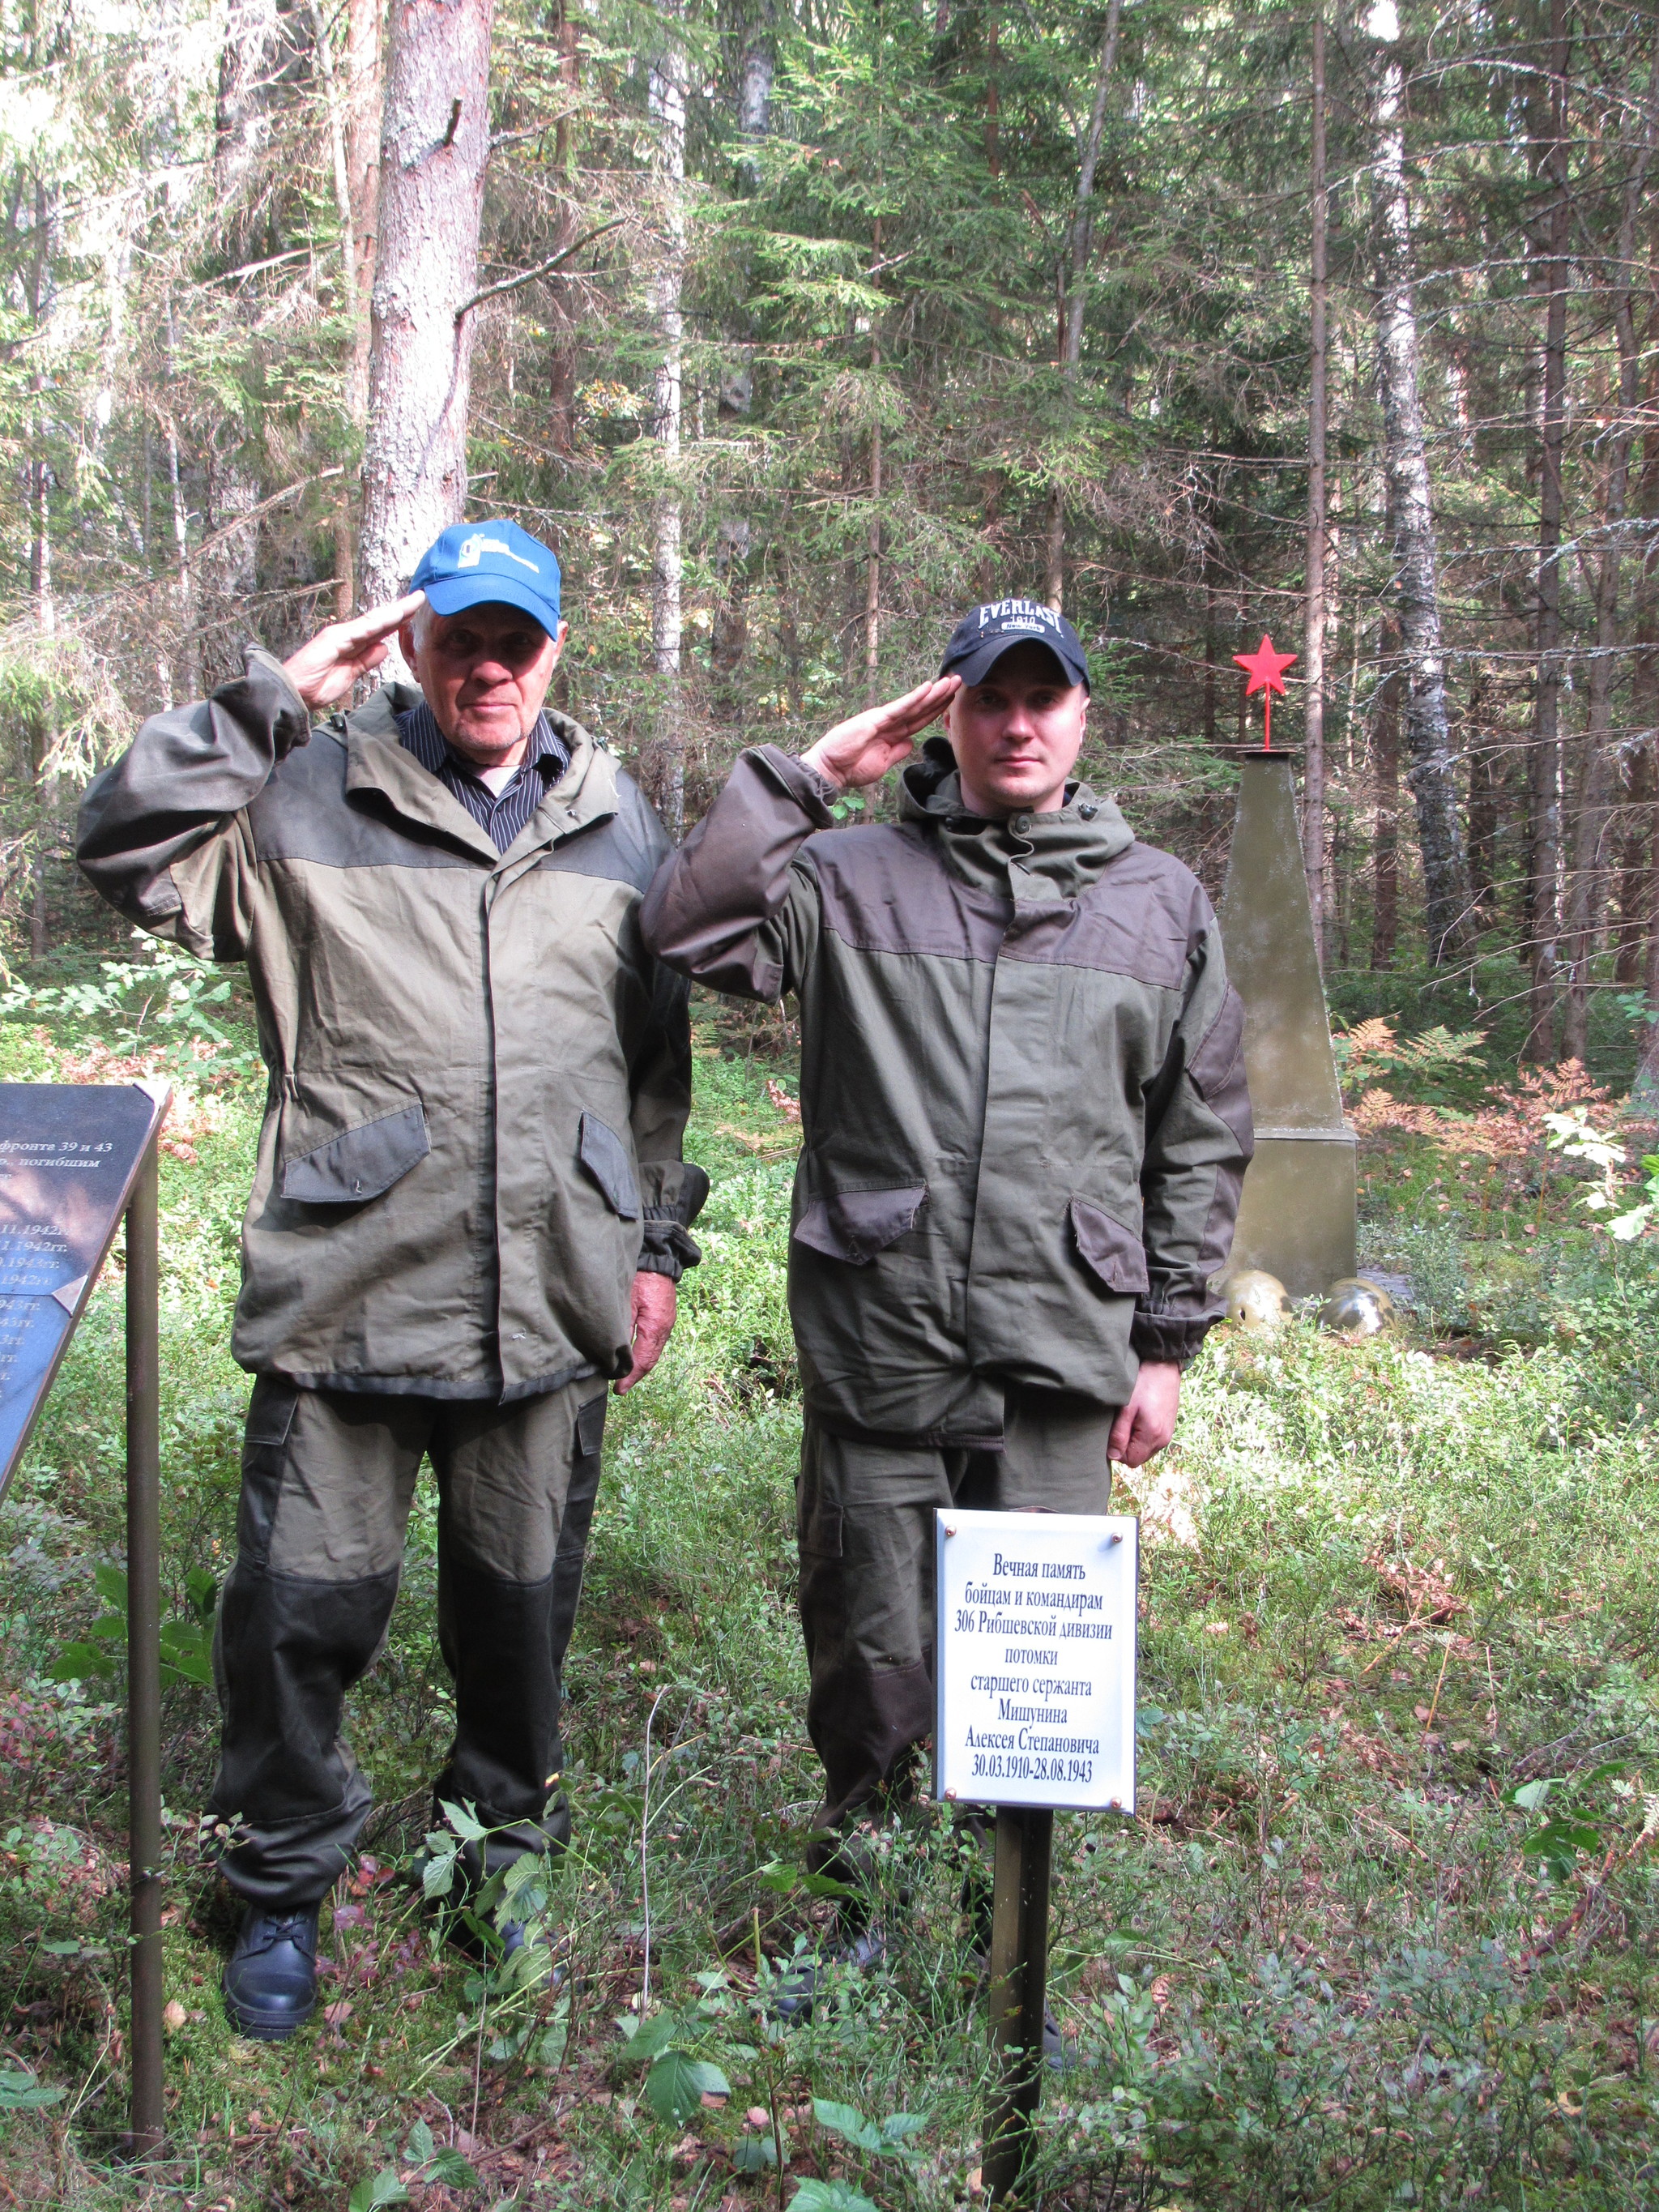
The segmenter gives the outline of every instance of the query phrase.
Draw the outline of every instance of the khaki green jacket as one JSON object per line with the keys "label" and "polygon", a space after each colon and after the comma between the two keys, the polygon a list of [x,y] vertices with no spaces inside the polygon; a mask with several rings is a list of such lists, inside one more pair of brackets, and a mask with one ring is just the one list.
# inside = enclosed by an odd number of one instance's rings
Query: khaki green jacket
{"label": "khaki green jacket", "polygon": [[770,1000],[795,992],[801,1019],[803,1138],[793,1212],[789,1291],[809,1408],[836,1433],[960,1444],[998,1440],[1007,1385],[1063,1389],[1108,1408],[1125,1401],[1142,1358],[1185,1360],[1221,1311],[1207,1285],[1226,1257],[1252,1133],[1242,1057],[1242,1006],[1227,984],[1216,922],[1202,889],[1180,862],[1134,840],[1115,805],[1076,786],[1061,811],[992,824],[965,813],[949,746],[937,738],[903,775],[901,823],[835,830],[827,787],[799,762],[769,746],[744,755],[709,814],[657,877],[641,913],[646,943],[671,964],[722,990]]}
{"label": "khaki green jacket", "polygon": [[233,1351],[244,1367],[317,1389],[509,1400],[631,1367],[629,1288],[636,1267],[678,1275],[708,1179],[680,1158],[690,1069],[686,986],[646,952],[638,929],[639,898],[668,848],[658,822],[633,783],[578,725],[553,715],[571,764],[505,855],[445,787],[401,746],[393,719],[419,696],[389,685],[361,709],[317,729],[276,661],[254,651],[243,677],[197,705],[152,717],[126,755],[89,787],[80,813],[78,857],[95,888],[126,916],[205,957],[247,962],[270,1085],[244,1243]]}

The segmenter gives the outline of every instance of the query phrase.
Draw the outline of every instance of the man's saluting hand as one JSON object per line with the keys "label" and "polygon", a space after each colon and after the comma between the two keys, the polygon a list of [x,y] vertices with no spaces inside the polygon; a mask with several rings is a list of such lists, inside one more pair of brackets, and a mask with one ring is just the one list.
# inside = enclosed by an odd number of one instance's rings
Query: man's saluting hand
{"label": "man's saluting hand", "polygon": [[331,705],[349,694],[355,684],[386,662],[390,649],[385,641],[425,603],[425,593],[418,591],[350,619],[327,626],[283,665],[284,672],[307,707],[315,711]]}
{"label": "man's saluting hand", "polygon": [[869,709],[836,726],[802,756],[805,763],[839,788],[857,788],[875,783],[913,753],[915,738],[943,714],[962,684],[959,678],[950,676],[927,682],[902,697]]}

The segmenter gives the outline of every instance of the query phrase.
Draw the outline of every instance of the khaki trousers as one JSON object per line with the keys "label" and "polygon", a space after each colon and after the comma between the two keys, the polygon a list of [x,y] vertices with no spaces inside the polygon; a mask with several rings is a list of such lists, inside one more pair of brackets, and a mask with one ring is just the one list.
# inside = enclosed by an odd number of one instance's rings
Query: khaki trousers
{"label": "khaki trousers", "polygon": [[[826,1777],[817,1825],[822,1832],[849,1826],[872,1801],[907,1787],[916,1747],[930,1738],[933,1723],[934,1510],[954,1504],[967,1510],[1101,1513],[1109,1510],[1111,1480],[1107,1449],[1114,1413],[1059,1391],[1008,1393],[1003,1450],[896,1446],[840,1438],[806,1414],[797,1495],[801,1617],[811,1678],[807,1727]],[[838,1853],[834,1839],[823,1834],[814,1863],[825,1864]]]}
{"label": "khaki trousers", "polygon": [[570,1829],[560,1779],[562,1668],[573,1625],[599,1474],[605,1386],[592,1378],[511,1404],[324,1393],[260,1376],[253,1385],[244,1448],[236,1563],[223,1590],[214,1647],[223,1732],[209,1812],[234,1828],[222,1865],[231,1885],[252,1901],[274,1906],[320,1898],[345,1869],[371,1808],[371,1790],[341,1732],[344,1697],[382,1650],[399,1581],[406,1523],[422,1459],[430,1457],[439,1490],[438,1610],[441,1650],[455,1684],[455,1730],[434,1797],[474,1803],[481,1820],[509,1832],[490,1848],[490,1861],[565,1842]]}

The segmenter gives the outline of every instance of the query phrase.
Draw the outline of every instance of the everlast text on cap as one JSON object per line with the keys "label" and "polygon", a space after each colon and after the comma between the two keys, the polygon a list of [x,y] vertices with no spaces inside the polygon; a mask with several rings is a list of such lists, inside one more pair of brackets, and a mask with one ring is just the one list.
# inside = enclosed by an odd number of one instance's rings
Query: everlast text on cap
{"label": "everlast text on cap", "polygon": [[973,607],[959,622],[948,643],[939,669],[940,675],[957,674],[966,685],[981,683],[1001,654],[1022,641],[1034,641],[1051,649],[1071,683],[1091,688],[1086,656],[1078,632],[1064,617],[1042,604],[1021,599],[1007,599]]}

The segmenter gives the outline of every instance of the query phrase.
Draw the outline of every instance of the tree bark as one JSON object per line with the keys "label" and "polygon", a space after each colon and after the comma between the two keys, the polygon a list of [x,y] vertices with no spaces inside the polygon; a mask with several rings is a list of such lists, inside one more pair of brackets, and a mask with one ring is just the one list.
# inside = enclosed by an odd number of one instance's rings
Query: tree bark
{"label": "tree bark", "polygon": [[1373,0],[1368,27],[1383,48],[1376,110],[1376,153],[1372,185],[1379,281],[1377,349],[1389,505],[1395,518],[1394,548],[1402,644],[1407,672],[1406,743],[1424,869],[1429,956],[1435,966],[1463,956],[1472,943],[1468,874],[1447,711],[1431,493],[1418,380],[1419,349],[1410,206],[1404,150],[1405,80],[1394,0]]}
{"label": "tree bark", "polygon": [[[397,596],[426,548],[466,510],[466,445],[475,315],[456,313],[477,289],[478,233],[489,143],[489,68],[494,0],[393,0],[388,58],[379,243],[375,267],[361,556],[362,598],[374,605]],[[396,653],[386,672],[401,672]]]}
{"label": "tree bark", "polygon": [[386,21],[386,0],[349,0],[347,23],[345,146],[348,196],[353,220],[353,259],[358,290],[348,404],[354,421],[362,429],[367,422],[373,337],[371,303],[376,272],[380,222]]}
{"label": "tree bark", "polygon": [[670,18],[667,45],[651,73],[648,102],[659,126],[658,158],[662,194],[663,252],[655,284],[655,302],[662,351],[656,374],[654,428],[666,483],[657,501],[654,516],[653,631],[653,666],[662,685],[663,702],[659,736],[663,759],[663,814],[671,837],[678,843],[684,829],[685,749],[681,685],[683,568],[681,495],[676,477],[682,448],[684,317],[682,303],[686,252],[685,166],[689,61],[678,24],[678,5],[665,10]]}
{"label": "tree bark", "polygon": [[[563,462],[574,458],[575,445],[578,339],[578,321],[569,276],[558,271],[550,281],[548,408],[550,443],[554,454]],[[552,240],[555,251],[564,251],[576,236],[576,204],[570,191],[574,158],[573,115],[580,79],[579,31],[566,0],[559,0],[557,22],[559,53],[558,80],[565,103],[555,126],[554,172],[564,198]]]}
{"label": "tree bark", "polygon": [[1325,80],[1325,28],[1322,0],[1316,0],[1312,25],[1311,117],[1310,382],[1309,418],[1309,483],[1305,574],[1304,675],[1305,686],[1303,831],[1304,867],[1315,943],[1322,960],[1325,957],[1326,837],[1324,725],[1325,572],[1327,556],[1326,477],[1327,398],[1327,223]]}
{"label": "tree bark", "polygon": [[1622,198],[1616,244],[1613,319],[1619,367],[1618,416],[1607,445],[1601,519],[1601,551],[1595,579],[1595,647],[1589,674],[1583,792],[1575,831],[1567,917],[1568,988],[1564,1029],[1565,1056],[1583,1062],[1587,1056],[1590,970],[1602,909],[1608,792],[1612,765],[1612,699],[1620,648],[1620,592],[1631,456],[1638,422],[1641,356],[1634,310],[1638,231],[1653,152],[1656,105],[1659,103],[1659,39],[1656,40],[1641,127]]}
{"label": "tree bark", "polygon": [[[1079,154],[1079,176],[1068,236],[1066,270],[1062,287],[1060,371],[1066,384],[1074,389],[1079,380],[1086,298],[1086,271],[1091,239],[1093,189],[1103,136],[1108,100],[1119,41],[1122,0],[1108,0],[1089,125]],[[1049,487],[1045,528],[1045,603],[1057,613],[1064,610],[1065,501],[1058,479]]]}
{"label": "tree bark", "polygon": [[1373,915],[1370,965],[1374,971],[1389,970],[1394,964],[1398,933],[1398,849],[1400,723],[1406,684],[1401,661],[1401,632],[1398,619],[1389,613],[1383,617],[1380,651],[1388,668],[1378,693],[1372,747],[1376,798],[1373,846]]}
{"label": "tree bark", "polygon": [[1551,0],[1550,83],[1550,147],[1546,166],[1553,190],[1545,271],[1547,292],[1543,368],[1537,609],[1537,673],[1529,776],[1530,828],[1528,918],[1531,938],[1528,1033],[1522,1057],[1542,1061],[1553,1059],[1562,860],[1560,701],[1560,546],[1563,501],[1562,469],[1566,376],[1567,241],[1571,215],[1566,153],[1565,81],[1568,61],[1565,0]]}

